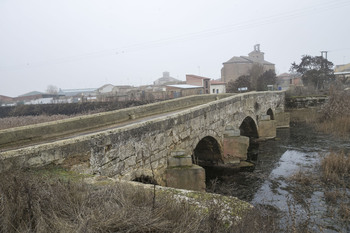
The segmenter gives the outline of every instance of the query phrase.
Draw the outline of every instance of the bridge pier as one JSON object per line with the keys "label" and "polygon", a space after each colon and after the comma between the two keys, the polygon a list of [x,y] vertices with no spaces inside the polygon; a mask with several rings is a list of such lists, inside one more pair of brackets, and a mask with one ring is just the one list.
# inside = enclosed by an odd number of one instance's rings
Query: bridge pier
{"label": "bridge pier", "polygon": [[290,113],[288,112],[284,112],[283,109],[279,108],[278,107],[275,111],[275,115],[276,125],[277,128],[288,128],[290,125]]}
{"label": "bridge pier", "polygon": [[227,126],[225,129],[224,135],[223,146],[224,153],[223,154],[223,160],[224,164],[239,164],[241,160],[247,160],[247,155],[249,144],[249,137],[243,136],[240,135],[240,130],[237,130],[232,127],[234,126]]}
{"label": "bridge pier", "polygon": [[165,172],[166,182],[166,186],[175,188],[192,190],[199,191],[205,191],[206,186],[205,181],[205,169],[199,166],[192,163],[192,159],[191,155],[186,155],[185,151],[181,150],[176,151],[172,151],[171,156],[168,160],[168,166]]}
{"label": "bridge pier", "polygon": [[270,115],[261,115],[259,118],[258,126],[258,130],[259,140],[265,140],[272,139],[276,137],[276,120],[271,120],[271,119]]}

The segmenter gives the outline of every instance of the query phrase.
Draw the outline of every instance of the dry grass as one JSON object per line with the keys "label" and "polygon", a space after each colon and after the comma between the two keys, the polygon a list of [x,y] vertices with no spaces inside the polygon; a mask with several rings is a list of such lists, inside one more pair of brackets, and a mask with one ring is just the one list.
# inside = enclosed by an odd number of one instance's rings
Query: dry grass
{"label": "dry grass", "polygon": [[316,129],[319,131],[332,134],[337,136],[341,138],[349,138],[350,136],[350,117],[348,116],[337,116],[330,119],[325,120],[321,122],[316,123]]}
{"label": "dry grass", "polygon": [[332,152],[323,158],[321,162],[322,174],[322,178],[325,184],[330,191],[327,191],[324,193],[326,201],[337,206],[338,214],[344,222],[348,224],[350,220],[350,203],[349,199],[350,177],[350,156],[342,152],[338,153]]}
{"label": "dry grass", "polygon": [[344,221],[349,222],[350,220],[350,207],[349,203],[341,203],[339,209],[338,213],[342,218]]}
{"label": "dry grass", "polygon": [[346,138],[350,138],[350,91],[339,91],[331,90],[329,100],[327,104],[323,107],[322,112],[322,117],[316,124],[316,128],[320,131],[327,133],[330,133],[339,137]]}
{"label": "dry grass", "polygon": [[321,164],[322,171],[323,177],[323,181],[329,183],[336,185],[340,185],[343,186],[347,181],[349,177],[350,171],[350,159],[348,155],[347,155],[343,152],[338,153],[334,152],[331,152],[322,159]]}
{"label": "dry grass", "polygon": [[[182,231],[187,232],[192,231],[203,231],[211,227],[204,223],[208,221],[207,216],[199,216],[185,203],[178,203],[172,200],[159,198],[156,207],[152,207],[152,194],[145,190],[133,190],[129,187],[119,185],[102,187],[90,186],[82,182],[65,181],[61,179],[51,178],[44,178],[34,174],[27,172],[22,173],[2,175],[0,189],[1,200],[0,205],[0,232],[178,232]],[[220,226],[215,226],[221,231]]]}
{"label": "dry grass", "polygon": [[315,181],[311,175],[306,173],[305,171],[299,170],[299,171],[291,176],[290,179],[291,180],[298,183],[299,184],[304,186],[308,186],[312,184]]}
{"label": "dry grass", "polygon": [[[322,158],[320,163],[319,176],[315,173],[311,173],[307,170],[303,171],[299,171],[290,177],[290,180],[295,182],[295,187],[293,187],[293,196],[296,201],[304,206],[306,210],[310,209],[310,204],[306,201],[311,197],[310,194],[312,194],[320,185],[323,186],[324,192],[324,198],[328,205],[328,211],[335,211],[330,215],[334,215],[334,219],[340,219],[341,224],[349,224],[350,220],[350,195],[349,191],[350,187],[350,156],[343,152],[335,153],[337,152],[331,152]],[[289,216],[294,216],[292,212]]]}
{"label": "dry grass", "polygon": [[220,215],[222,207],[213,201],[207,213],[202,211],[200,213],[192,206],[185,202],[180,202],[166,195],[157,195],[155,205],[153,205],[153,194],[150,190],[118,184],[108,185],[88,185],[79,178],[70,179],[54,176],[41,172],[25,171],[27,172],[13,172],[0,175],[0,232],[135,232],[276,232],[273,216],[255,210],[244,216],[242,221],[237,222],[236,218],[231,219],[234,225],[230,226],[224,225]]}
{"label": "dry grass", "polygon": [[326,201],[329,203],[333,204],[337,204],[339,200],[343,197],[343,193],[341,193],[339,189],[335,189],[337,190],[328,190],[324,192],[324,196]]}
{"label": "dry grass", "polygon": [[338,117],[339,116],[350,116],[350,91],[341,91],[331,90],[330,92],[329,99],[327,103],[324,107],[323,110],[324,118],[327,119],[333,119]]}
{"label": "dry grass", "polygon": [[291,112],[291,120],[297,122],[305,122],[313,125],[317,131],[327,133],[344,139],[350,138],[350,91],[331,91],[330,97],[328,102],[323,106],[322,110],[316,109],[305,109],[295,110]]}

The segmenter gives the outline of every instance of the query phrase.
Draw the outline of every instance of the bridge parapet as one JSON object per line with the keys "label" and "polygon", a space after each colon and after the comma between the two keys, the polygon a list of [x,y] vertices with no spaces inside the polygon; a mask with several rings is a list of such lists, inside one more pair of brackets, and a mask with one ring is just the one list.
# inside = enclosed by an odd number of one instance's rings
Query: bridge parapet
{"label": "bridge parapet", "polygon": [[0,130],[0,149],[10,146],[22,145],[28,143],[37,142],[41,140],[46,140],[52,138],[62,137],[63,136],[95,129],[129,121],[153,115],[176,111],[181,109],[188,108],[231,96],[233,94],[221,94],[217,95],[200,95],[192,96],[155,103],[118,110],[82,116],[50,122],[43,123],[32,125]]}

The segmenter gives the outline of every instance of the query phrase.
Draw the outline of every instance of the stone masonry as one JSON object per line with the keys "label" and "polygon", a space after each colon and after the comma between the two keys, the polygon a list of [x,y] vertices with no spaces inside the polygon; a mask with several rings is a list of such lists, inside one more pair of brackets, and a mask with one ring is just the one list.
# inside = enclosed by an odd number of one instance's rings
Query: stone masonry
{"label": "stone masonry", "polygon": [[[284,109],[284,92],[251,92],[231,96],[177,112],[173,114],[141,122],[132,123],[121,127],[64,140],[16,150],[0,152],[0,171],[18,167],[40,166],[51,163],[62,163],[72,157],[88,157],[91,173],[127,180],[133,180],[142,176],[154,177],[158,184],[166,186],[166,170],[168,166],[168,160],[171,156],[172,151],[183,150],[186,155],[192,155],[198,143],[205,137],[210,137],[216,140],[220,148],[222,160],[225,162],[223,151],[224,147],[225,132],[228,126],[237,131],[247,116],[252,119],[258,130],[260,126],[260,116],[266,115],[268,110],[274,112],[279,108],[279,115]],[[226,162],[234,164],[237,159],[231,158]],[[243,161],[244,157],[237,155],[238,159]],[[246,139],[242,138],[245,144]]]}

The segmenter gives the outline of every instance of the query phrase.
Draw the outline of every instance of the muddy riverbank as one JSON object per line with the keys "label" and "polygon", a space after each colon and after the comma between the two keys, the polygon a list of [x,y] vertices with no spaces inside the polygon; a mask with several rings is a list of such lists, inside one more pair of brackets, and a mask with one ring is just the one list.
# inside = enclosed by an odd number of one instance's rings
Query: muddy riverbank
{"label": "muddy riverbank", "polygon": [[301,231],[322,232],[350,232],[349,221],[338,211],[342,204],[349,205],[350,194],[349,187],[344,186],[342,191],[344,195],[339,196],[340,200],[330,203],[327,196],[330,188],[333,184],[326,184],[320,180],[321,175],[320,162],[325,155],[332,151],[336,152],[341,151],[350,152],[350,144],[349,140],[336,138],[327,134],[316,132],[312,125],[305,122],[292,122],[290,128],[277,130],[277,139],[261,142],[257,145],[255,150],[258,155],[254,161],[255,165],[254,171],[248,171],[236,173],[227,173],[217,177],[209,170],[207,170],[207,188],[209,192],[214,192],[226,195],[232,195],[249,202],[256,206],[261,206],[271,214],[277,216],[277,221],[279,226],[287,225],[291,228],[296,228]]}

